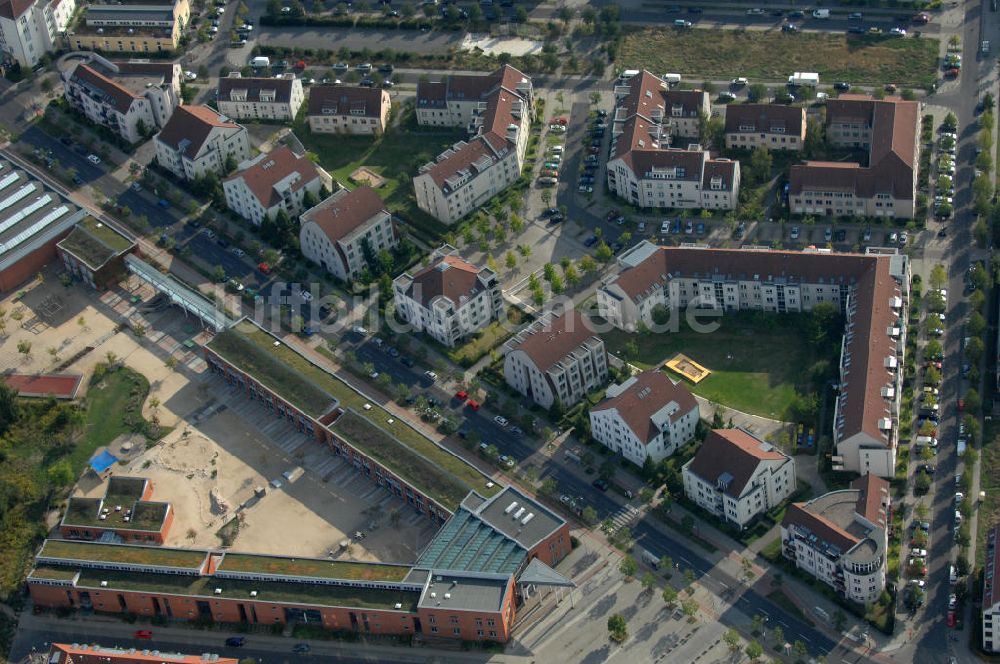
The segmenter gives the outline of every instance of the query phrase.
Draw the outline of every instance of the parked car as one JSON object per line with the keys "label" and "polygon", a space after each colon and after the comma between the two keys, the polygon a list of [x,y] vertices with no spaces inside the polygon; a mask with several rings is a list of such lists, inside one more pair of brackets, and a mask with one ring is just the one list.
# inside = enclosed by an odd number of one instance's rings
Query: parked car
{"label": "parked car", "polygon": [[495,423],[502,428],[506,428],[508,424],[508,420],[502,416],[498,415],[493,418]]}
{"label": "parked car", "polygon": [[234,636],[226,639],[225,644],[228,647],[241,647],[245,645],[246,641],[245,637],[239,636]]}
{"label": "parked car", "polygon": [[602,478],[598,478],[592,482],[593,486],[601,491],[607,491],[610,485],[609,485],[608,481]]}

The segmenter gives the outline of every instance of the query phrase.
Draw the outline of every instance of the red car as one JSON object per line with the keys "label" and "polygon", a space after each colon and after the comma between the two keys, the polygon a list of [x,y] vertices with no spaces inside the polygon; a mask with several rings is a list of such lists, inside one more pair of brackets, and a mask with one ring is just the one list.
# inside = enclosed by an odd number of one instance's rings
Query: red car
{"label": "red car", "polygon": [[946,76],[953,78],[957,78],[960,74],[960,70],[957,68],[951,68],[945,72]]}
{"label": "red car", "polygon": [[258,266],[258,269],[265,275],[270,273],[271,269],[269,265],[265,262],[261,262]]}
{"label": "red car", "polygon": [[467,392],[463,390],[462,390],[455,393],[455,397],[458,399],[463,400],[467,399]]}
{"label": "red car", "polygon": [[566,126],[568,122],[568,121],[566,117],[559,117],[554,120],[555,123],[560,125],[562,126]]}
{"label": "red car", "polygon": [[480,405],[477,401],[470,399],[467,403],[466,405],[474,411],[478,411],[480,409]]}
{"label": "red car", "polygon": [[919,13],[913,17],[912,22],[916,24],[927,24],[930,20],[930,16],[925,13]]}
{"label": "red car", "polygon": [[947,615],[947,626],[950,628],[955,628],[957,620],[956,619],[956,615],[954,611],[949,611]]}
{"label": "red car", "polygon": [[153,638],[153,632],[150,630],[138,630],[133,635],[135,639],[140,639],[147,640]]}
{"label": "red car", "polygon": [[965,403],[963,398],[959,398],[957,403],[959,411],[963,411],[965,407]]}

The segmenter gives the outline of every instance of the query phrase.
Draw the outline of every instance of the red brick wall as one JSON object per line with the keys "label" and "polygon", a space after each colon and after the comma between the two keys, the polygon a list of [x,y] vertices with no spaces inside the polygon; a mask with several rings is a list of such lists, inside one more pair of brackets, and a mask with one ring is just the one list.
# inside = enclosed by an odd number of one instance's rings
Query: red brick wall
{"label": "red brick wall", "polygon": [[[195,619],[199,614],[198,601],[208,601],[214,619],[219,622],[241,623],[240,605],[243,605],[248,622],[260,624],[283,624],[285,620],[285,608],[307,608],[303,606],[245,599],[202,597],[190,597],[100,589],[82,589],[89,594],[93,609],[98,612],[117,613],[131,612],[141,616],[153,617],[156,613],[154,599],[158,599],[161,614],[166,615],[168,604],[173,620]],[[351,613],[355,614],[357,631],[375,634],[404,635],[413,633],[415,615],[406,611],[395,611],[325,607],[310,607],[320,611],[323,626],[331,630],[352,631]],[[47,607],[79,607],[81,589],[41,585],[29,583],[29,589],[32,599],[36,604]],[[365,615],[369,627],[365,631]],[[71,604],[67,591],[73,596]]]}
{"label": "red brick wall", "polygon": [[[509,638],[515,615],[514,600],[514,582],[512,578],[508,586],[503,605],[498,612],[477,612],[450,610],[446,607],[423,608],[419,609],[423,632],[427,637],[455,638],[469,641],[488,640],[506,642]],[[491,636],[491,632],[495,632],[497,636]],[[455,629],[459,630],[458,634],[453,633]],[[432,630],[436,627],[437,631]],[[480,630],[483,634],[479,635]]]}
{"label": "red brick wall", "polygon": [[566,556],[570,553],[572,548],[568,523],[564,525],[533,548],[529,553],[529,557],[536,557],[549,566],[554,567]]}
{"label": "red brick wall", "polygon": [[14,289],[36,275],[48,263],[56,258],[56,244],[64,238],[73,229],[70,227],[45,244],[23,258],[10,267],[0,272],[0,292],[6,292]]}
{"label": "red brick wall", "polygon": [[[61,537],[65,539],[81,539],[96,540],[105,532],[109,530],[115,532],[127,542],[146,544],[153,543],[163,545],[174,520],[174,512],[172,505],[168,505],[166,515],[161,528],[158,532],[154,531],[143,531],[118,528],[89,527],[70,525],[60,526]],[[153,537],[152,543],[146,538]],[[146,494],[152,494],[150,489]]]}

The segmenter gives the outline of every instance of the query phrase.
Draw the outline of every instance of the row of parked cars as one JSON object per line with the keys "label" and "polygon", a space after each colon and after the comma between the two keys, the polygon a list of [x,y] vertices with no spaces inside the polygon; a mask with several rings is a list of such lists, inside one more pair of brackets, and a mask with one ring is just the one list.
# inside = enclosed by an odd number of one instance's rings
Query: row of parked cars
{"label": "row of parked cars", "polygon": [[600,110],[592,123],[586,140],[589,144],[587,150],[587,155],[581,168],[578,186],[579,193],[592,193],[596,180],[596,172],[599,166],[599,157],[601,146],[607,127],[607,110]]}

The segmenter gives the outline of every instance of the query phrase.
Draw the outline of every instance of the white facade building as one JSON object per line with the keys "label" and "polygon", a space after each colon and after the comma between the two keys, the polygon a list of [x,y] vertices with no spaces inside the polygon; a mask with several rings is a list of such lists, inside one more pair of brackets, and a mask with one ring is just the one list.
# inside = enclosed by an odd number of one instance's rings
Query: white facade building
{"label": "white facade building", "polygon": [[889,524],[891,520],[891,498],[889,482],[869,474],[853,481],[850,489],[831,492],[807,502],[790,504],[781,525],[782,554],[799,568],[834,588],[840,595],[855,602],[866,604],[876,602],[885,588]]}
{"label": "white facade building", "polygon": [[1000,543],[998,539],[1000,535],[1000,525],[995,524],[988,532],[986,542],[985,568],[983,572],[982,617],[982,635],[983,649],[987,652],[995,653],[1000,652],[1000,585],[996,576],[1000,568]]}
{"label": "white facade building", "polygon": [[196,179],[210,172],[221,176],[226,174],[227,161],[231,159],[237,164],[250,158],[250,147],[246,128],[205,106],[192,106],[182,105],[177,108],[167,123],[154,139],[156,159],[159,164],[182,179]]}
{"label": "white facade building", "polygon": [[753,518],[778,506],[796,490],[795,462],[793,458],[742,429],[717,429],[710,432],[694,457],[683,466],[682,473],[685,495],[701,507],[719,518],[743,529]]}
{"label": "white facade building", "polygon": [[834,418],[835,468],[891,478],[894,473],[898,437],[902,373],[906,327],[904,320],[909,281],[908,258],[894,249],[869,248],[866,254],[836,254],[824,250],[774,251],[763,248],[734,250],[703,247],[656,247],[649,243],[641,243],[618,259],[620,272],[606,280],[596,292],[599,314],[618,329],[635,330],[642,324],[656,331],[653,312],[661,305],[671,314],[671,322],[678,322],[692,308],[715,311],[807,312],[820,303],[834,304],[846,320],[841,352],[839,392]]}
{"label": "white facade building", "polygon": [[548,312],[504,344],[502,351],[504,358],[504,373],[507,384],[545,408],[549,408],[557,401],[566,407],[573,405],[590,391],[604,384],[608,377],[606,352],[603,340],[589,329],[589,324],[577,310],[556,316]]}
{"label": "white facade building", "polygon": [[408,271],[393,281],[396,314],[403,320],[411,324],[415,331],[427,333],[445,346],[452,347],[461,339],[477,332],[502,315],[504,305],[499,281],[496,274],[487,267],[479,268],[459,258],[454,247],[445,246],[433,253],[431,265],[411,275]]}
{"label": "white facade building", "polygon": [[303,201],[308,192],[318,201],[324,188],[332,189],[332,178],[324,170],[302,155],[297,155],[288,146],[281,146],[240,164],[237,172],[222,182],[227,204],[230,209],[257,226],[266,218],[273,219],[282,210],[292,219],[304,212]]}
{"label": "white facade building", "polygon": [[709,153],[697,145],[698,127],[702,116],[707,117],[707,94],[700,91],[673,91],[665,81],[644,70],[630,79],[627,85],[615,88],[620,100],[613,117],[612,132],[612,153],[607,165],[607,180],[610,191],[632,204],[643,208],[736,209],[740,180],[739,162],[726,159],[711,159]]}
{"label": "white facade building", "polygon": [[336,85],[330,86],[310,86],[307,115],[310,131],[317,133],[340,133],[356,135],[379,135],[385,132],[388,121],[391,105],[389,93],[386,89]]}
{"label": "white facade building", "polygon": [[597,441],[640,467],[649,459],[655,464],[669,456],[693,438],[699,418],[699,407],[694,397],[684,386],[674,382],[661,370],[649,370],[607,389],[606,398],[590,410],[591,435]]}
{"label": "white facade building", "polygon": [[179,63],[144,60],[135,60],[127,62],[110,62],[95,54],[87,61],[75,61],[63,72],[64,96],[68,103],[84,113],[91,122],[107,127],[127,141],[134,143],[146,138],[146,132],[151,132],[164,127],[181,101],[181,67]]}
{"label": "white facade building", "polygon": [[285,74],[271,78],[242,77],[240,72],[231,72],[228,77],[220,79],[218,90],[218,107],[221,113],[232,118],[262,120],[294,120],[304,100],[302,81],[292,73]]}
{"label": "white facade building", "polygon": [[[413,181],[418,207],[442,222],[450,225],[472,212],[520,178],[533,115],[533,93],[530,79],[512,67],[506,65],[489,76],[452,76],[444,83],[425,83],[418,90],[417,111],[419,124],[444,124],[448,126],[467,126],[472,137],[468,142],[460,141],[437,157],[435,161],[424,165]],[[471,90],[457,91],[460,86],[475,87],[476,94]]]}
{"label": "white facade building", "polygon": [[314,207],[302,214],[300,218],[300,249],[307,259],[322,266],[335,277],[343,281],[357,279],[367,264],[366,249],[373,255],[384,249],[392,249],[399,243],[390,214],[376,192],[369,187],[359,187],[354,190],[341,189]]}
{"label": "white facade building", "polygon": [[2,0],[0,4],[0,50],[6,60],[19,63],[23,68],[34,68],[43,56],[59,49],[58,38],[66,30],[76,7],[75,0]]}

